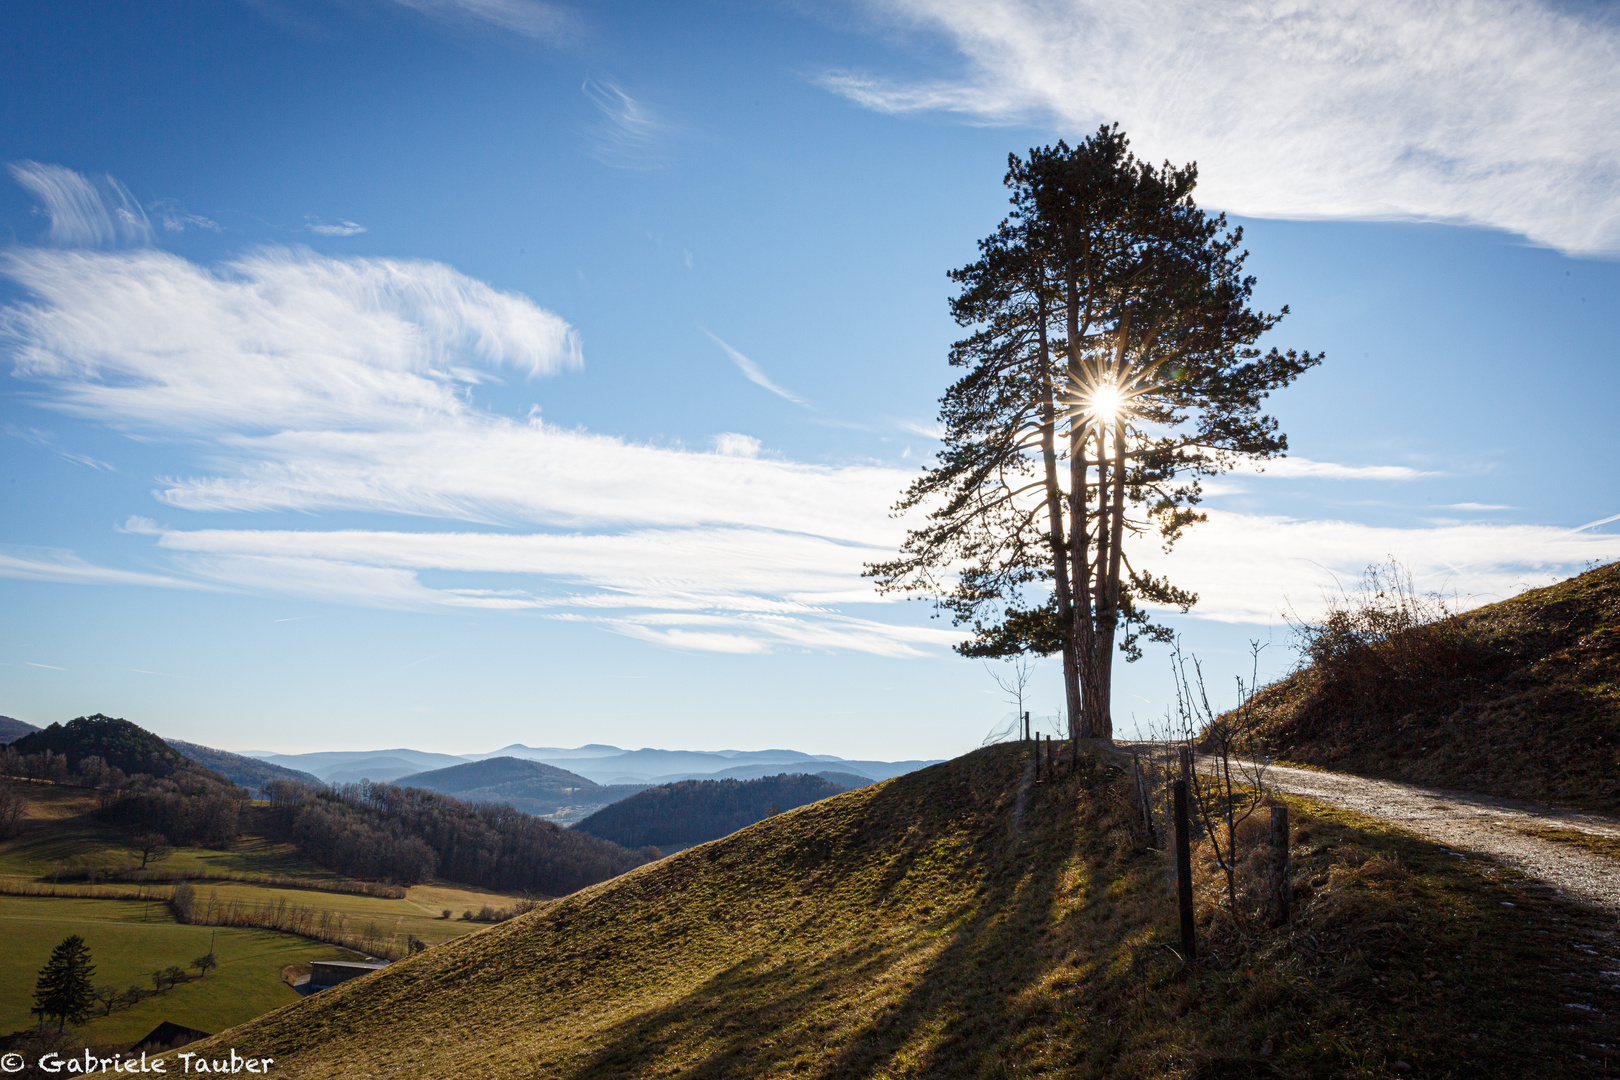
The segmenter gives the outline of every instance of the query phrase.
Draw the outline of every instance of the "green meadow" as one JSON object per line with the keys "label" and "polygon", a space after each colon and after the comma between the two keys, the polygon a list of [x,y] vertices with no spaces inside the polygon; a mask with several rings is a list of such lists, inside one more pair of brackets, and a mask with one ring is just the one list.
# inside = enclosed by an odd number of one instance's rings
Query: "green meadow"
{"label": "green meadow", "polygon": [[[133,1006],[91,1019],[77,1035],[90,1044],[128,1043],[166,1020],[214,1033],[299,999],[281,977],[284,968],[320,959],[354,959],[355,953],[329,944],[271,930],[179,923],[165,903],[173,885],[106,882],[106,875],[139,863],[124,833],[95,820],[96,794],[78,788],[28,783],[29,814],[18,836],[0,843],[0,891],[51,890],[88,896],[0,896],[0,1036],[33,1025],[31,990],[52,948],[70,933],[84,936],[93,953],[96,986],[153,988],[152,972],[174,966],[185,967],[212,947],[220,966],[203,978],[184,983]],[[300,856],[292,846],[249,834],[227,850],[176,848],[149,867],[166,877],[185,875],[192,881],[200,909],[211,901],[255,907],[280,902],[340,914],[354,934],[374,925],[380,938],[404,941],[410,934],[431,945],[470,933],[485,925],[461,919],[462,912],[511,906],[516,897],[441,881],[413,886],[399,899],[327,890],[350,882]],[[305,886],[260,884],[248,879],[271,879]],[[96,870],[96,885],[85,879],[89,869]],[[127,899],[144,892],[146,900]]]}
{"label": "green meadow", "polygon": [[175,921],[165,904],[133,901],[0,896],[0,937],[7,945],[0,953],[0,1033],[18,1030],[37,1022],[30,1012],[34,982],[54,946],[69,934],[80,934],[91,948],[97,986],[153,988],[151,973],[172,966],[185,967],[212,948],[220,965],[204,978],[184,983],[135,1005],[89,1021],[79,1032],[89,1044],[130,1043],[165,1020],[214,1033],[299,999],[281,977],[283,967],[323,959],[352,958],[353,954],[334,947],[268,931],[183,925]]}

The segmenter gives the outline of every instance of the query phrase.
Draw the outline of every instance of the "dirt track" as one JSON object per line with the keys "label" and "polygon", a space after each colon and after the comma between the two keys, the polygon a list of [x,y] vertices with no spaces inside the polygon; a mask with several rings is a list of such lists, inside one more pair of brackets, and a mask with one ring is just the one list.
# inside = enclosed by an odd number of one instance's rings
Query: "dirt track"
{"label": "dirt track", "polygon": [[1544,806],[1491,797],[1305,769],[1270,766],[1266,774],[1269,782],[1281,791],[1308,796],[1390,822],[1464,854],[1485,856],[1541,881],[1573,899],[1583,900],[1620,916],[1620,861],[1571,845],[1525,834],[1523,828],[1558,828],[1620,838],[1620,820],[1601,815],[1563,811]]}

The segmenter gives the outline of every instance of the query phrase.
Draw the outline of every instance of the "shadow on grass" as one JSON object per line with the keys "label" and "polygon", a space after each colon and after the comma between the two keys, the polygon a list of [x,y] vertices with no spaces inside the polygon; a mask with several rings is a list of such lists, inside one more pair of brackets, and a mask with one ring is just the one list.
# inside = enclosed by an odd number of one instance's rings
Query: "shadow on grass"
{"label": "shadow on grass", "polygon": [[[818,889],[865,889],[874,908],[870,940],[851,940],[812,960],[775,948],[746,957],[676,1000],[615,1027],[610,1042],[568,1075],[581,1080],[631,1075],[662,1063],[662,1074],[691,1080],[784,1073],[831,1077],[865,1077],[891,1071],[930,1076],[994,1075],[1032,1018],[1029,990],[1074,960],[1066,945],[1077,938],[1090,898],[1112,892],[1120,875],[1118,854],[1089,844],[1098,807],[1086,806],[1099,775],[1094,771],[1030,789],[1027,757],[1010,753],[991,758],[974,791],[939,792],[944,805],[972,804],[991,826],[951,853],[958,881],[965,866],[982,868],[976,888],[964,897],[929,896],[929,871],[956,822],[916,815],[916,793],[881,792],[843,845],[841,881],[818,881]],[[865,830],[901,841],[864,852],[865,875],[847,856]],[[909,930],[886,940],[881,909],[894,904],[910,908]],[[1091,1054],[1110,1055],[1107,1037],[1087,1043]],[[778,857],[803,861],[806,853],[789,848]],[[941,903],[949,908],[917,919],[919,911]],[[1141,910],[1151,918],[1164,915],[1151,902]],[[1159,871],[1135,859],[1151,880]],[[895,831],[890,823],[903,820],[915,823]]]}

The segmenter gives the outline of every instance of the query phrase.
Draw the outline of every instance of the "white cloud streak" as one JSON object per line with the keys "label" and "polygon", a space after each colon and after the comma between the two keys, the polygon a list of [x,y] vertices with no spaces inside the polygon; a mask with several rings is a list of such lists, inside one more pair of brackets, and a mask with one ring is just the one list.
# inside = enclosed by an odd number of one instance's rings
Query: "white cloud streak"
{"label": "white cloud streak", "polygon": [[75,584],[132,585],[193,589],[211,587],[201,583],[172,576],[136,572],[99,566],[89,563],[69,552],[56,549],[8,546],[0,550],[0,576],[18,579]]}
{"label": "white cloud streak", "polygon": [[1200,593],[1201,601],[1192,611],[1200,617],[1225,622],[1276,623],[1290,607],[1309,617],[1321,612],[1324,595],[1355,584],[1366,567],[1394,556],[1410,569],[1420,589],[1454,593],[1467,606],[1504,599],[1528,586],[1548,583],[1591,561],[1620,559],[1620,536],[1540,525],[1448,524],[1419,528],[1381,527],[1346,521],[1296,519],[1210,510],[1208,521],[1190,530],[1167,559],[1148,543],[1139,544],[1132,560],[1167,574],[1179,585]]}
{"label": "white cloud streak", "polygon": [[575,38],[579,31],[579,18],[567,8],[534,0],[393,0],[400,5],[445,21],[474,21],[531,38],[554,44],[563,44]]}
{"label": "white cloud streak", "polygon": [[104,176],[98,183],[62,166],[22,160],[9,166],[12,177],[38,199],[50,221],[49,242],[63,246],[108,246],[118,244],[148,244],[152,241],[153,230],[145,211],[125,186],[110,176]]}
{"label": "white cloud streak", "polygon": [[354,222],[345,220],[336,224],[331,224],[318,221],[307,224],[305,229],[314,234],[331,237],[346,237],[363,233],[367,231],[365,227]]}
{"label": "white cloud streak", "polygon": [[1418,470],[1403,466],[1379,465],[1349,465],[1291,456],[1244,463],[1235,471],[1252,474],[1261,474],[1276,478],[1295,479],[1369,480],[1383,482],[1402,482],[1437,477],[1438,473]]}
{"label": "white cloud streak", "polygon": [[314,426],[414,429],[424,416],[451,418],[464,414],[455,367],[465,360],[512,367],[536,376],[579,365],[578,337],[563,320],[521,296],[500,292],[434,262],[383,259],[331,259],[301,249],[267,249],[224,265],[217,273],[161,251],[97,252],[14,249],[0,256],[0,273],[24,287],[35,299],[0,310],[0,342],[14,357],[14,374],[54,386],[56,407],[120,424],[176,429],[253,430]]}
{"label": "white cloud streak", "polygon": [[590,155],[603,164],[620,169],[651,169],[661,167],[665,160],[660,150],[660,144],[670,126],[650,108],[616,83],[588,79],[582,85],[582,92],[600,114],[600,119],[590,130]]}
{"label": "white cloud streak", "polygon": [[873,7],[893,18],[947,35],[969,62],[966,78],[906,84],[843,71],[825,76],[823,84],[868,107],[895,113],[949,109],[992,123],[1046,116],[1071,138],[1085,135],[1099,123],[1121,121],[1140,156],[1200,163],[1200,202],[1234,212],[1264,217],[1440,220],[1502,228],[1567,252],[1588,254],[1620,251],[1620,30],[1612,11],[1516,0],[1479,0],[1464,4],[1383,0],[1332,0],[1311,4],[1274,0],[1233,6],[1178,0],[873,0]]}
{"label": "white cloud streak", "polygon": [[761,370],[755,362],[706,328],[699,326],[700,330],[720,347],[749,381],[790,402],[804,406],[809,404],[801,398],[776,384]]}

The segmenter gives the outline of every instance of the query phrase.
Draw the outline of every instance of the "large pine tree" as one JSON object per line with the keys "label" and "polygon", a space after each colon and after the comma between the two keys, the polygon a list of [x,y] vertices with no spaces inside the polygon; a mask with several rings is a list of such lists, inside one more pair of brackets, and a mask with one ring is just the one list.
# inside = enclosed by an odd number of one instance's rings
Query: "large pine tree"
{"label": "large pine tree", "polygon": [[40,971],[34,994],[34,1005],[31,1011],[41,1017],[41,1023],[50,1018],[57,1019],[59,1032],[67,1023],[80,1024],[88,1017],[94,1002],[93,967],[89,947],[81,936],[74,934],[66,938],[54,948],[48,961]]}
{"label": "large pine tree", "polygon": [[1322,360],[1317,354],[1257,350],[1253,344],[1282,317],[1249,308],[1254,279],[1243,273],[1242,233],[1194,205],[1196,166],[1156,168],[1135,159],[1118,127],[1105,127],[1076,147],[1060,143],[1008,161],[1014,211],[980,247],[980,260],[950,274],[962,289],[952,302],[952,315],[972,334],[951,348],[950,363],[966,370],[940,401],[945,444],[936,462],[904,493],[897,510],[928,509],[926,524],[911,531],[897,559],[868,567],[881,589],[928,593],[974,634],[957,649],[970,657],[1062,653],[1071,735],[1111,739],[1111,672],[1116,647],[1134,660],[1143,635],[1163,641],[1168,631],[1152,622],[1142,603],[1186,610],[1198,598],[1131,560],[1130,541],[1154,534],[1163,550],[1200,519],[1200,478],[1245,459],[1284,453],[1287,439],[1260,409],[1264,398]]}

